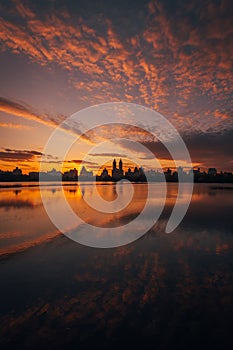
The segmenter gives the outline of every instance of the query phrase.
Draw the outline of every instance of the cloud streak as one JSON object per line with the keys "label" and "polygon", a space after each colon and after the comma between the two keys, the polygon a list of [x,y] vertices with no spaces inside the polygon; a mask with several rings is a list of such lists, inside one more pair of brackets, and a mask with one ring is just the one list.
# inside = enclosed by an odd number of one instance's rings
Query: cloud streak
{"label": "cloud streak", "polygon": [[[0,97],[0,111],[8,114],[23,118],[30,121],[34,121],[49,127],[55,128],[60,127],[64,131],[68,133],[75,134],[73,135],[78,136],[85,142],[92,144],[91,139],[84,133],[82,133],[80,124],[73,121],[69,125],[65,121],[66,117],[61,115],[51,116],[43,114],[40,115],[33,111],[33,108],[29,106],[24,106],[24,105],[14,101]],[[15,124],[2,123],[2,127],[14,127]],[[25,128],[20,126],[16,128]],[[0,125],[1,127],[1,122]]]}
{"label": "cloud streak", "polygon": [[0,159],[3,161],[11,162],[26,161],[32,161],[37,160],[39,159],[37,158],[42,156],[42,153],[38,151],[32,150],[18,150],[5,148],[3,151],[0,151]]}
{"label": "cloud streak", "polygon": [[[233,135],[233,130],[226,130],[220,133],[214,133],[214,132],[206,134],[202,133],[203,134],[195,133],[182,135],[190,154],[193,164],[199,164],[202,168],[215,167],[219,170],[233,171],[233,149],[228,145],[232,143]],[[172,159],[171,156],[167,150],[161,143],[157,142],[145,142],[144,144],[158,158],[168,160]],[[173,146],[171,143],[171,147]]]}
{"label": "cloud streak", "polygon": [[38,122],[43,124],[45,125],[54,127],[58,124],[53,121],[47,119],[46,116],[41,116],[31,110],[31,107],[25,107],[24,105],[2,97],[0,97],[0,111],[8,114],[16,116],[25,118],[25,119]]}
{"label": "cloud streak", "polygon": [[14,123],[0,123],[0,127],[4,128],[13,129],[31,129],[31,127],[27,125],[18,124]]}

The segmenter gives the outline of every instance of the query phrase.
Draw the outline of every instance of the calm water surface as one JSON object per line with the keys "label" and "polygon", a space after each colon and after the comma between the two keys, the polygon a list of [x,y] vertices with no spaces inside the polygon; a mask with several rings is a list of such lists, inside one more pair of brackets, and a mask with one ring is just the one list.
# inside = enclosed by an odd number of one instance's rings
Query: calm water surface
{"label": "calm water surface", "polygon": [[[219,188],[219,185],[201,184],[195,185],[191,204],[186,216],[178,228],[170,235],[165,234],[164,229],[176,199],[177,184],[168,184],[166,205],[159,220],[151,230],[140,239],[130,244],[119,248],[99,249],[83,246],[69,239],[58,231],[50,220],[43,206],[39,188],[26,186],[0,189],[0,203],[1,311],[0,344],[2,348],[31,349],[87,349],[99,346],[108,349],[115,347],[128,348],[138,345],[144,348],[169,349],[228,349],[232,343],[233,287],[232,269],[233,225],[232,215],[233,199],[233,190]],[[93,185],[87,183],[80,187],[76,184],[67,184],[63,190],[71,207],[86,222],[105,227],[117,226],[125,224],[137,216],[144,207],[147,191],[147,184],[135,184],[133,200],[125,209],[115,214],[105,214],[97,213],[86,204],[85,198],[90,198],[95,201]],[[47,184],[42,188],[49,203],[59,206],[61,201],[62,188],[56,185]],[[98,193],[110,203],[117,197],[115,184],[98,184]],[[154,184],[153,207],[159,206],[160,198],[159,184]],[[121,186],[120,195],[123,201],[127,191],[127,184]]]}

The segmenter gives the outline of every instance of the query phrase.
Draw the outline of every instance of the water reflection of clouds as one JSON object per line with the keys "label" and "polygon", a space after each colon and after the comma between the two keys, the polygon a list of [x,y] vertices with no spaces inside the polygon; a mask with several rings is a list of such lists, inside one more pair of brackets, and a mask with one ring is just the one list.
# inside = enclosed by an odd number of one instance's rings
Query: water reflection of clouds
{"label": "water reflection of clouds", "polygon": [[[82,342],[88,342],[91,337],[101,333],[107,340],[117,336],[120,327],[125,326],[133,332],[135,339],[146,334],[147,339],[152,336],[157,338],[161,332],[157,324],[164,324],[174,332],[174,324],[178,324],[181,329],[193,327],[194,320],[202,329],[206,323],[202,320],[207,317],[219,322],[220,331],[226,329],[230,313],[229,308],[231,304],[230,273],[227,272],[228,260],[219,259],[220,253],[229,254],[228,242],[225,235],[219,235],[219,231],[212,232],[204,231],[188,232],[178,229],[175,235],[164,235],[162,224],[157,231],[143,237],[138,241],[130,245],[111,250],[97,250],[73,244],[64,240],[63,244],[60,248],[63,249],[62,261],[58,241],[53,246],[49,245],[42,247],[46,260],[41,260],[41,248],[31,257],[33,266],[39,263],[41,273],[50,279],[50,284],[54,287],[48,292],[47,278],[41,280],[39,290],[33,284],[38,285],[38,275],[30,273],[31,282],[30,291],[33,295],[31,302],[19,300],[20,304],[25,303],[25,307],[20,314],[10,309],[5,313],[1,330],[2,338],[7,338],[10,332],[12,338],[16,337],[20,330],[22,336],[27,333],[27,343],[32,346],[38,339],[36,332],[29,332],[31,325],[40,331],[40,342],[50,339],[54,344],[61,346],[63,339],[74,341],[79,341],[79,335],[82,334]],[[19,294],[24,287],[22,283],[19,287]],[[192,315],[190,319],[186,317],[192,310]],[[19,268],[24,266],[21,260]],[[56,332],[53,331],[56,324]]]}
{"label": "water reflection of clouds", "polygon": [[41,201],[39,189],[37,188],[25,188],[20,190],[16,196],[15,191],[7,189],[0,190],[0,216],[1,220],[0,233],[0,255],[8,254],[24,250],[53,238],[57,235],[56,230],[50,222],[45,212]]}
{"label": "water reflection of clouds", "polygon": [[[1,189],[0,194],[0,214],[1,218],[0,237],[1,253],[6,253],[9,246],[9,252],[17,251],[34,245],[39,244],[56,235],[56,230],[48,218],[43,208],[41,201],[40,193],[38,188],[21,188],[16,196],[15,190],[5,189]],[[216,229],[216,238],[219,231],[225,234],[232,232],[231,219],[231,211],[228,209],[232,207],[233,202],[231,191],[222,191],[213,189],[207,184],[197,184],[194,189],[191,205],[181,226],[189,240],[191,236],[199,232],[200,239],[204,239],[205,236],[209,237],[211,229],[212,234]],[[114,214],[97,213],[86,204],[83,199],[84,196],[93,196],[93,191],[92,184],[87,184],[84,186],[65,186],[64,189],[67,199],[73,210],[79,214],[86,221],[100,226],[106,227],[114,225],[120,226],[130,221],[137,216],[144,206],[147,193],[146,184],[136,184],[134,187],[134,194],[132,202],[124,209]],[[164,210],[159,221],[150,232],[153,234],[160,232],[164,232],[164,226],[175,203],[177,191],[177,184],[168,184],[167,189],[167,198]],[[115,185],[109,184],[105,186],[97,185],[97,190],[104,199],[110,201],[116,196],[116,190]],[[55,201],[59,204],[61,196],[62,188],[57,186],[49,187],[45,187],[41,190],[46,191],[48,201]],[[227,250],[230,243],[222,242],[219,240],[217,251],[222,251]],[[155,191],[155,196],[153,199],[153,206],[159,205],[159,191]],[[124,196],[124,186],[121,189],[121,196]],[[210,195],[210,190],[215,192],[215,197]],[[177,236],[177,230],[173,234]],[[185,190],[183,196],[185,201]],[[140,225],[144,225],[143,220]]]}
{"label": "water reflection of clouds", "polygon": [[29,208],[33,209],[35,207],[33,203],[34,202],[32,202],[28,200],[17,200],[11,199],[13,200],[0,200],[0,208],[5,208],[3,209],[8,210],[10,208],[18,209],[25,208]]}

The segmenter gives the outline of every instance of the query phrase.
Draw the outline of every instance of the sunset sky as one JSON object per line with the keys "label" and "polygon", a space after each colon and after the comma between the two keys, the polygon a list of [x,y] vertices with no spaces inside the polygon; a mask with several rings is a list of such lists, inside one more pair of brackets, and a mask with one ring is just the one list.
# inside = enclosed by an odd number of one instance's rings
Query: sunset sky
{"label": "sunset sky", "polygon": [[[0,27],[1,55],[0,74],[1,78],[0,105],[0,170],[11,170],[16,166],[22,168],[25,173],[38,170],[39,161],[48,138],[56,126],[67,117],[82,109],[96,104],[122,101],[143,105],[159,112],[173,124],[183,137],[190,152],[193,164],[202,168],[215,167],[219,170],[233,171],[233,119],[232,110],[233,90],[233,28],[232,24],[233,4],[232,0],[193,1],[175,0],[138,1],[134,0],[103,1],[93,0],[61,1],[26,1],[10,0],[0,2],[1,17]],[[87,151],[88,139],[92,145],[98,144],[98,138],[91,137],[80,141],[67,156],[65,168],[77,167]],[[127,133],[150,148],[162,162],[162,166],[170,165],[166,153],[158,144],[136,130],[132,129]],[[112,143],[107,150],[107,156],[128,158],[125,145]],[[99,162],[104,162],[104,150],[100,156],[99,151],[87,161],[87,169],[97,170]],[[51,154],[47,169],[56,168],[60,160]],[[143,156],[139,155],[140,165],[150,168],[150,164],[143,160]],[[103,131],[100,138],[102,143],[105,139]],[[146,122],[142,114],[142,124]],[[137,150],[130,149],[137,154]]]}

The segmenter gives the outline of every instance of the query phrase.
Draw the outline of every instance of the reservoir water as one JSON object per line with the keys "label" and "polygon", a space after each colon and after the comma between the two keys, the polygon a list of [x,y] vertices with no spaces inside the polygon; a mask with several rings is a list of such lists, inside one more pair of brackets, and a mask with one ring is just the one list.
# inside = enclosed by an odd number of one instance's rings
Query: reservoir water
{"label": "reservoir water", "polygon": [[[6,189],[1,182],[0,197],[0,265],[1,289],[0,343],[2,348],[33,349],[87,349],[95,347],[107,348],[140,346],[144,348],[169,349],[225,349],[232,343],[233,285],[232,269],[233,265],[232,249],[233,245],[233,185],[195,184],[191,204],[182,222],[171,235],[164,232],[166,224],[176,200],[177,184],[168,182],[166,203],[158,221],[148,232],[135,242],[117,248],[101,249],[84,246],[69,239],[58,230],[50,220],[43,206],[39,187],[31,183],[11,185]],[[85,221],[96,226],[109,227],[123,225],[136,217],[144,207],[147,194],[147,184],[135,184],[132,202],[125,208],[116,213],[97,213],[86,204],[85,198],[90,198],[95,202],[95,193],[91,183],[82,184],[68,183],[62,188],[56,184],[44,184],[43,189],[48,203],[59,206],[63,189],[70,207]],[[117,197],[116,183],[102,183],[97,186],[98,193],[110,203]],[[153,206],[159,206],[159,183],[154,185]],[[120,195],[123,202],[128,190],[127,185],[122,184]]]}

